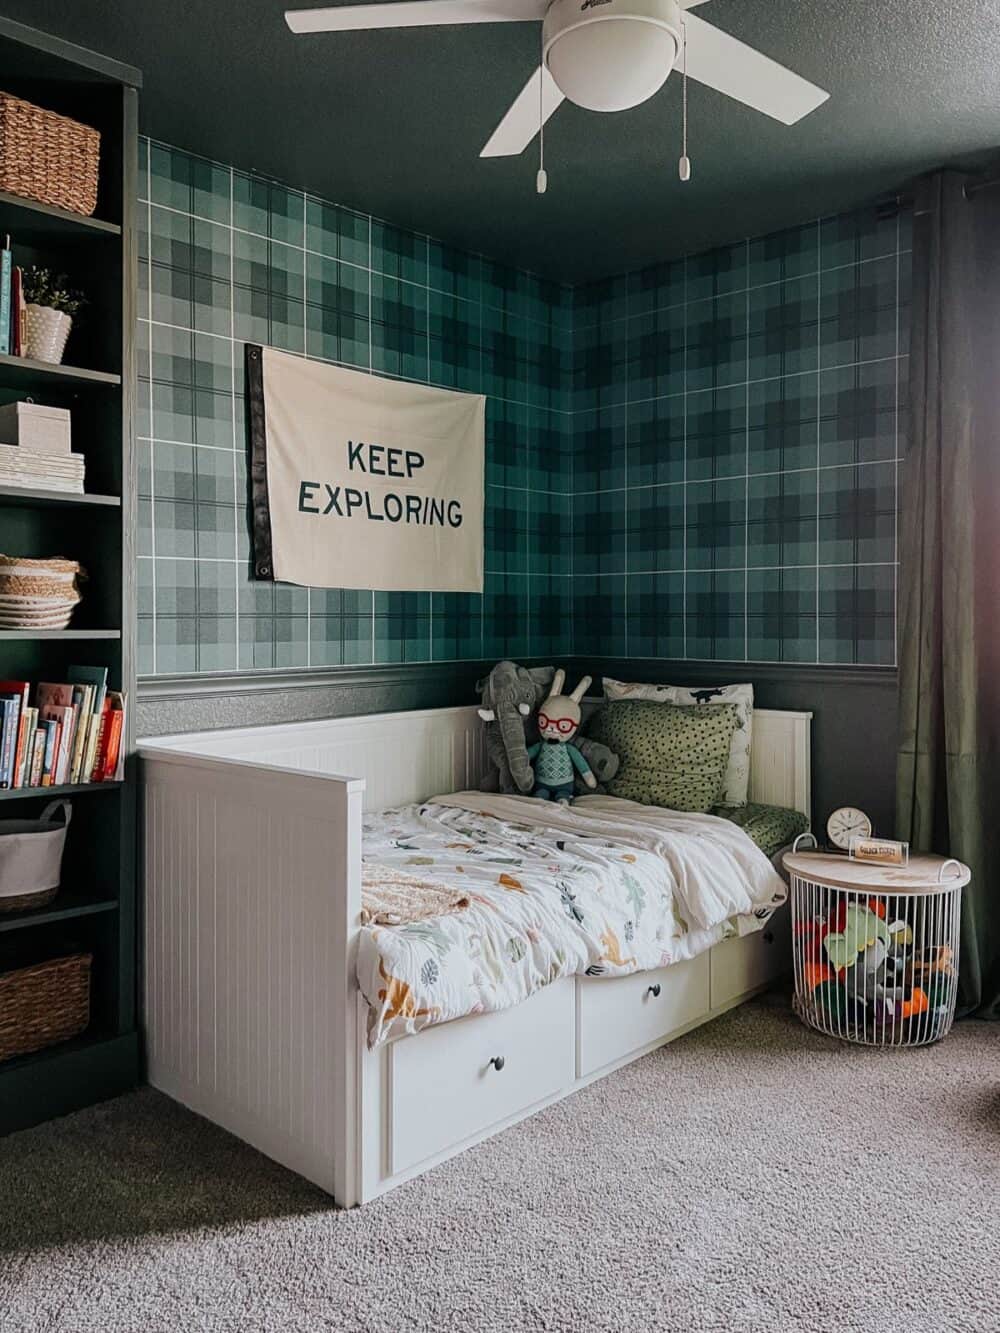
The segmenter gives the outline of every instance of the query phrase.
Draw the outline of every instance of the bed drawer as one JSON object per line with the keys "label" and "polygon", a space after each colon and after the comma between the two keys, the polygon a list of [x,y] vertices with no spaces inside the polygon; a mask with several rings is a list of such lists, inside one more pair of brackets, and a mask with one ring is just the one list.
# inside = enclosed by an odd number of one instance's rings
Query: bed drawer
{"label": "bed drawer", "polygon": [[390,1047],[391,1092],[389,1102],[390,1172],[402,1171],[549,1097],[574,1081],[575,995],[573,978],[566,978],[548,986],[509,1010],[457,1020],[404,1039]]}
{"label": "bed drawer", "polygon": [[579,978],[579,1076],[586,1076],[658,1040],[707,1013],[709,1008],[709,955],[705,953],[694,959],[674,964],[666,968],[611,979]]}
{"label": "bed drawer", "polygon": [[762,931],[741,938],[735,937],[715,946],[711,951],[711,1005],[713,1010],[780,977],[791,969],[791,945],[789,920],[787,910],[778,914],[768,922]]}

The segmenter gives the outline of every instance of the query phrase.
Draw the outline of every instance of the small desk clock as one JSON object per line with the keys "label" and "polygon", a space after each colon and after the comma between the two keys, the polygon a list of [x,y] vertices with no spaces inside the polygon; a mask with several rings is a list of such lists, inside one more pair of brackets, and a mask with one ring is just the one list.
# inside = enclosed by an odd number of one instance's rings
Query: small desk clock
{"label": "small desk clock", "polygon": [[834,810],[828,818],[826,829],[830,845],[840,851],[848,852],[853,838],[869,838],[872,832],[872,821],[862,810],[854,807],[846,806]]}

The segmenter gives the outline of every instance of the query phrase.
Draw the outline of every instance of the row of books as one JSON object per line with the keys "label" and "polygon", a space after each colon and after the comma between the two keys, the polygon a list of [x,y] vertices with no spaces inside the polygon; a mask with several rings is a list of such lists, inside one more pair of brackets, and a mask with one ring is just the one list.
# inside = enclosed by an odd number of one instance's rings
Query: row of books
{"label": "row of books", "polygon": [[0,353],[24,356],[25,326],[25,302],[23,292],[23,269],[12,262],[11,238],[7,234],[0,255]]}
{"label": "row of books", "polygon": [[8,789],[121,780],[124,761],[123,743],[126,709],[126,695],[107,689],[107,667],[70,666],[65,683],[0,681],[0,788]]}

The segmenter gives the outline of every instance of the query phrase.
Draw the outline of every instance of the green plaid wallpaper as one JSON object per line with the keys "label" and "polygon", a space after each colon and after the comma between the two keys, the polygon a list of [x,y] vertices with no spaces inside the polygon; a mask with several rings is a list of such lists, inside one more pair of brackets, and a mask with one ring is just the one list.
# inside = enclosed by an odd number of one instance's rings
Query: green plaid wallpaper
{"label": "green plaid wallpaper", "polygon": [[909,218],[866,211],[821,221],[576,289],[574,293],[574,525],[575,651],[580,654],[768,662],[890,665],[895,663],[897,484],[904,438],[910,257]]}
{"label": "green plaid wallpaper", "polygon": [[[573,290],[310,196],[153,142],[140,142],[139,519],[140,672],[145,675],[580,654],[799,663],[890,664],[895,660],[896,495],[904,422],[909,260],[908,220],[861,211]],[[487,394],[486,588],[483,596],[310,589],[252,581],[247,523],[242,348],[249,340],[364,370]]]}
{"label": "green plaid wallpaper", "polygon": [[[140,497],[139,618],[142,675],[565,655],[572,651],[572,292],[566,288],[235,170],[144,139],[140,145],[139,493]],[[487,581],[484,596],[315,589],[255,583],[250,576],[246,497],[243,346],[249,340],[352,367],[487,395]]]}

